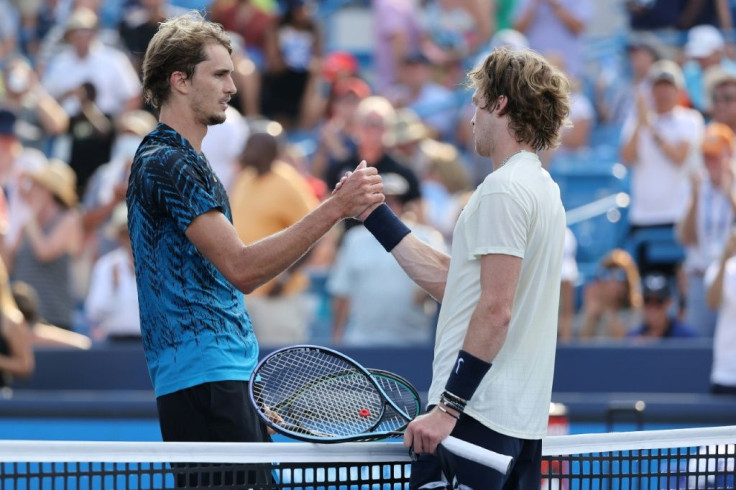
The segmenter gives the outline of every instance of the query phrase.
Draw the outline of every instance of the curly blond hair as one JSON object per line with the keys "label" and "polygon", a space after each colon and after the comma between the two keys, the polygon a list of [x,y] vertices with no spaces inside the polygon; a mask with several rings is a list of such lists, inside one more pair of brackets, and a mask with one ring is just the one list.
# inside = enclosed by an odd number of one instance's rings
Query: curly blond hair
{"label": "curly blond hair", "polygon": [[570,84],[566,76],[540,55],[528,49],[514,50],[504,47],[493,50],[481,64],[468,73],[469,86],[474,89],[484,105],[480,108],[491,112],[497,107],[499,96],[505,96],[508,101],[502,115],[508,115],[510,131],[517,141],[527,143],[538,151],[556,148],[559,144],[561,127],[568,124]]}
{"label": "curly blond hair", "polygon": [[146,101],[158,111],[167,99],[170,93],[170,81],[171,74],[178,71],[184,73],[189,79],[193,76],[196,65],[207,59],[205,48],[210,44],[221,44],[232,54],[231,40],[220,24],[213,23],[206,20],[196,10],[186,14],[172,18],[160,24],[159,29],[150,42],[146,51],[142,66],[143,76],[143,93]]}

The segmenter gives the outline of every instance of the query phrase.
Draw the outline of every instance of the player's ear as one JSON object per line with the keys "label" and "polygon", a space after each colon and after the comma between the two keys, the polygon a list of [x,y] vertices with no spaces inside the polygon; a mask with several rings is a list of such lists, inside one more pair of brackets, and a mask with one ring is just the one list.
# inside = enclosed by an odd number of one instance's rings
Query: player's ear
{"label": "player's ear", "polygon": [[172,90],[181,93],[188,93],[189,87],[189,78],[184,72],[180,71],[175,71],[170,74],[169,82]]}
{"label": "player's ear", "polygon": [[503,115],[506,113],[506,109],[508,105],[508,98],[504,95],[499,95],[496,100],[495,106],[495,110],[497,110],[499,115]]}

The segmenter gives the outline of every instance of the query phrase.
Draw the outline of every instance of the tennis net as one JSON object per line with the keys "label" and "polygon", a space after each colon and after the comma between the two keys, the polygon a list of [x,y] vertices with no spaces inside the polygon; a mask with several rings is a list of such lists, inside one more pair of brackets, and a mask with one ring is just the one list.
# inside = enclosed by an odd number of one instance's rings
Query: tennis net
{"label": "tennis net", "polygon": [[[25,441],[2,441],[0,445],[0,489],[138,489],[161,488],[217,488],[317,490],[359,489],[368,490],[407,489],[410,472],[410,457],[400,442],[349,443],[328,445],[300,443],[248,444]],[[736,431],[735,427],[726,427],[561,436],[545,438],[542,490],[708,489],[734,488]]]}

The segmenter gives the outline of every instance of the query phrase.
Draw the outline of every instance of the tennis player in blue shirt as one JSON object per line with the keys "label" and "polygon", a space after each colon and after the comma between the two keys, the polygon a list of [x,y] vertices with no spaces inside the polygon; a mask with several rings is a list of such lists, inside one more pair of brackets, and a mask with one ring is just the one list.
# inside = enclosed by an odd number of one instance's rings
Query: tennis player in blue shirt
{"label": "tennis player in blue shirt", "polygon": [[247,382],[258,359],[258,345],[242,297],[289,267],[338,221],[358,214],[370,206],[383,201],[381,178],[362,161],[336,192],[311,213],[287,230],[251,245],[243,245],[233,227],[227,195],[200,149],[209,125],[224,123],[227,104],[236,90],[231,76],[233,71],[230,40],[219,25],[205,21],[199,14],[194,13],[164,21],[149,45],[143,63],[144,97],[159,112],[159,126],[139,146],[132,169],[127,200],[140,309],[144,350],[157,401],[162,436],[165,441],[222,441],[243,442],[268,440],[268,436],[248,401]]}

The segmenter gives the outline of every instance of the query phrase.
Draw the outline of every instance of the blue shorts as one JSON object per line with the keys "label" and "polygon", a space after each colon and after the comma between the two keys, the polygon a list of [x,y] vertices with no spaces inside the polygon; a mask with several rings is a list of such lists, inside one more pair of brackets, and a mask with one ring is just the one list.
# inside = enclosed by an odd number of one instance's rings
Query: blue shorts
{"label": "blue shorts", "polygon": [[[508,475],[504,475],[493,469],[456,456],[439,445],[436,455],[422,454],[411,466],[410,490],[431,489],[500,490],[539,490],[541,483],[542,439],[530,440],[506,436],[486,427],[474,419],[466,415],[462,415],[451,435],[458,438],[496,452],[511,456],[515,459]],[[444,482],[446,486],[438,486],[439,482]]]}

